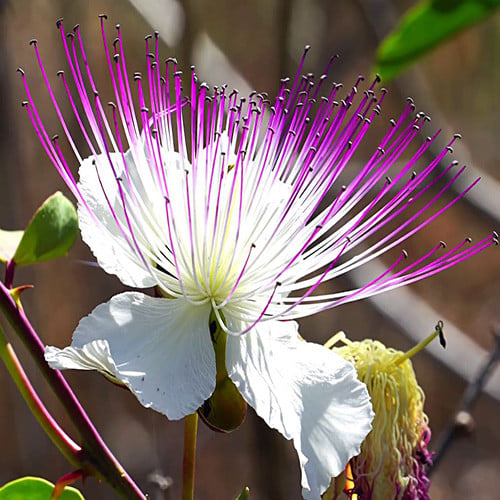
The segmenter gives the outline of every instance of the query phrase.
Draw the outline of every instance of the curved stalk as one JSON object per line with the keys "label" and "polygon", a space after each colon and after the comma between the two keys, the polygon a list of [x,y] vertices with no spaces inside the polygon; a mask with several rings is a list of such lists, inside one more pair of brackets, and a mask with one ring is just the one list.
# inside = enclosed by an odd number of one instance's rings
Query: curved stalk
{"label": "curved stalk", "polygon": [[80,457],[82,450],[65,432],[55,420],[43,404],[30,382],[20,363],[12,346],[7,340],[4,331],[0,323],[0,355],[10,375],[26,403],[34,416],[50,439],[72,465],[79,466],[81,462]]}

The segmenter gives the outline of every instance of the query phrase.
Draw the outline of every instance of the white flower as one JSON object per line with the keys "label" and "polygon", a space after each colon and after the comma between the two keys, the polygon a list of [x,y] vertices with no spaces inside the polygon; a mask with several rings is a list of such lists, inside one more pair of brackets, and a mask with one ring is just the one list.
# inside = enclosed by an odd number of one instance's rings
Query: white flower
{"label": "white flower", "polygon": [[[91,154],[84,160],[72,139],[45,75],[36,43],[34,47],[63,128],[80,165],[78,184],[74,179],[56,139],[50,140],[36,110],[23,74],[28,96],[26,108],[47,152],[78,201],[81,233],[102,268],[134,288],[156,287],[160,297],[125,291],[98,307],[77,326],[70,348],[47,347],[46,359],[54,369],[94,369],[127,386],[144,406],[153,408],[171,419],[179,419],[197,410],[213,393],[216,381],[215,355],[209,325],[212,320],[227,337],[225,348],[225,370],[245,400],[271,426],[293,441],[301,463],[303,496],[316,500],[359,450],[374,417],[366,387],[359,382],[352,365],[324,347],[300,340],[294,319],[411,282],[448,267],[492,243],[493,236],[465,249],[463,244],[437,257],[438,248],[395,273],[379,276],[360,289],[320,295],[313,294],[321,283],[343,274],[401,243],[417,230],[408,225],[432,205],[435,200],[356,255],[349,252],[383,228],[432,185],[436,160],[417,174],[410,174],[428,144],[423,145],[393,179],[403,185],[394,193],[387,182],[376,188],[424,123],[424,115],[410,116],[413,108],[410,102],[364,168],[345,187],[337,187],[338,179],[379,109],[372,85],[361,98],[353,115],[348,112],[355,101],[355,90],[337,102],[341,88],[334,84],[323,99],[317,95],[325,76],[314,87],[312,76],[300,77],[301,66],[289,89],[285,80],[272,107],[263,94],[254,94],[246,101],[222,87],[211,92],[192,75],[188,97],[183,97],[176,60],[169,60],[161,70],[157,42],[147,38],[148,76],[128,82],[120,31],[111,56],[103,34],[115,99],[106,115],[84,55],[78,27],[67,42],[62,23],[58,23],[79,102],[76,106],[65,73],[60,74]],[[133,92],[141,111],[134,112]],[[433,213],[418,229],[437,215]],[[391,268],[402,261],[403,253]]]}

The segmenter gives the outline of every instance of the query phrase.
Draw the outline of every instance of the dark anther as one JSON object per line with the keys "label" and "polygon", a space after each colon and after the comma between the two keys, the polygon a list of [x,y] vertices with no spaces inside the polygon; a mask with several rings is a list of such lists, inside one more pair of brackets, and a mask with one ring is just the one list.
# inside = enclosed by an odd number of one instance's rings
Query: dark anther
{"label": "dark anther", "polygon": [[363,120],[369,124],[371,124],[371,119],[367,117]]}
{"label": "dark anther", "polygon": [[457,139],[462,139],[462,138],[461,134],[457,133],[455,135],[454,133],[454,138]]}
{"label": "dark anther", "polygon": [[392,181],[391,177],[387,176],[385,177],[387,178],[385,178],[388,184],[391,184],[392,182]]}
{"label": "dark anther", "polygon": [[323,225],[319,224],[315,226],[316,231],[317,230],[321,230],[323,227]]}
{"label": "dark anther", "polygon": [[345,238],[348,243],[351,243],[351,238],[349,236],[345,236],[347,237]]}
{"label": "dark anther", "polygon": [[354,86],[352,88],[353,93],[356,94],[357,94],[357,88],[358,87]]}
{"label": "dark anther", "polygon": [[381,88],[380,91],[382,94],[387,94],[388,92],[388,88],[387,90],[384,86],[384,88]]}
{"label": "dark anther", "polygon": [[135,80],[140,80],[142,77],[141,73],[135,72],[133,76],[134,80],[137,81]]}
{"label": "dark anther", "polygon": [[402,253],[402,255],[405,259],[408,258],[408,252],[405,250],[403,250]]}
{"label": "dark anther", "polygon": [[119,44],[120,39],[117,36],[113,41],[112,43],[115,48],[116,48],[117,44]]}
{"label": "dark anther", "polygon": [[453,149],[451,146],[447,146],[446,148],[448,152],[453,153],[454,150]]}
{"label": "dark anther", "polygon": [[32,39],[29,41],[29,45],[36,45],[38,43],[37,39]]}
{"label": "dark anther", "polygon": [[341,192],[345,192],[347,188],[347,187],[346,185],[342,185],[340,190]]}
{"label": "dark anther", "polygon": [[380,82],[381,80],[381,78],[379,74],[377,73],[375,76],[375,80],[376,82]]}
{"label": "dark anther", "polygon": [[27,101],[22,101],[21,104],[22,107],[24,107],[28,106],[29,102]]}
{"label": "dark anther", "polygon": [[383,148],[379,147],[377,149],[381,154],[385,154],[385,150]]}
{"label": "dark anther", "polygon": [[79,24],[75,24],[73,28],[73,31],[77,32],[78,31],[80,26]]}
{"label": "dark anther", "polygon": [[119,31],[121,26],[119,25],[121,24],[116,24],[115,27],[116,30]]}
{"label": "dark anther", "polygon": [[465,240],[467,243],[471,243],[472,242],[472,238],[470,237],[466,237]]}
{"label": "dark anther", "polygon": [[378,115],[380,115],[381,111],[381,109],[380,105],[377,104],[374,109],[374,112]]}
{"label": "dark anther", "polygon": [[414,104],[414,102],[412,98],[411,97],[407,97],[406,99],[408,103],[413,104]]}
{"label": "dark anther", "polygon": [[451,164],[453,166],[457,166],[459,164],[458,160],[453,160]]}
{"label": "dark anther", "polygon": [[152,39],[152,35],[151,34],[147,34],[144,38],[145,42],[146,41],[150,39]]}
{"label": "dark anther", "polygon": [[427,115],[424,117],[425,122],[426,121],[429,122],[431,121],[431,117]]}
{"label": "dark anther", "polygon": [[101,19],[107,20],[106,19],[108,18],[106,14],[100,14],[97,16]]}
{"label": "dark anther", "polygon": [[429,136],[427,136],[426,139],[427,142],[431,142],[432,140],[433,139]]}
{"label": "dark anther", "polygon": [[416,171],[412,171],[411,178],[412,180],[415,179],[415,178],[417,175]]}
{"label": "dark anther", "polygon": [[313,146],[311,146],[310,149],[310,151],[312,151],[316,153],[317,151],[317,147]]}
{"label": "dark anther", "polygon": [[417,124],[413,124],[412,127],[416,130],[420,130],[420,126]]}
{"label": "dark anther", "polygon": [[281,83],[285,83],[285,84],[289,82],[290,80],[290,78],[288,77],[284,77],[286,78],[282,78],[280,81]]}
{"label": "dark anther", "polygon": [[149,113],[149,109],[146,107],[141,107],[140,111],[142,112]]}
{"label": "dark anther", "polygon": [[64,75],[64,71],[62,70],[58,70],[56,74],[58,77],[62,76]]}
{"label": "dark anther", "polygon": [[210,88],[209,86],[206,82],[202,82],[200,85],[200,89],[205,88],[207,90],[211,89]]}
{"label": "dark anther", "polygon": [[19,67],[15,70],[18,72],[22,75],[25,75],[25,71],[20,67]]}
{"label": "dark anther", "polygon": [[169,64],[167,63],[172,63],[177,64],[177,59],[173,57],[166,58],[165,63]]}
{"label": "dark anther", "polygon": [[390,119],[390,124],[395,127],[396,125],[396,121],[394,119]]}
{"label": "dark anther", "polygon": [[118,108],[117,107],[115,103],[110,101],[106,103],[108,104],[107,105],[113,108],[114,109]]}
{"label": "dark anther", "polygon": [[309,101],[309,103],[316,104],[316,102],[317,102],[315,98],[310,98]]}
{"label": "dark anther", "polygon": [[147,57],[151,59],[154,59],[155,57],[155,55],[151,53],[147,53],[146,56]]}
{"label": "dark anther", "polygon": [[56,141],[59,139],[59,135],[58,134],[54,134],[51,138],[51,140],[55,142]]}
{"label": "dark anther", "polygon": [[99,96],[99,92],[97,90],[93,90],[93,93],[96,98]]}
{"label": "dark anther", "polygon": [[63,22],[63,18],[60,18],[56,20],[56,27],[59,28],[61,27],[59,26],[61,26]]}
{"label": "dark anther", "polygon": [[446,246],[446,242],[445,242],[442,240],[439,242],[441,246],[443,249],[446,248],[447,244]]}
{"label": "dark anther", "polygon": [[151,128],[151,133],[154,137],[158,132],[158,129],[156,128]]}
{"label": "dark anther", "polygon": [[256,248],[256,244],[255,243],[251,243],[251,247],[252,249]]}
{"label": "dark anther", "polygon": [[278,287],[282,286],[282,283],[279,281],[276,282],[276,287]]}
{"label": "dark anther", "polygon": [[498,239],[499,237],[498,233],[495,231],[494,232],[493,230],[492,235],[494,239]]}
{"label": "dark anther", "polygon": [[119,60],[120,54],[116,53],[118,54],[114,54],[113,56],[113,60],[116,62],[120,61]]}
{"label": "dark anther", "polygon": [[177,71],[174,73],[174,77],[180,77],[182,75],[182,71],[178,70],[180,71]]}
{"label": "dark anther", "polygon": [[166,84],[166,78],[162,76],[160,76],[160,81],[164,84]]}
{"label": "dark anther", "polygon": [[363,115],[359,113],[358,112],[357,117],[361,120],[363,120]]}
{"label": "dark anther", "polygon": [[352,141],[348,141],[347,146],[349,150],[351,148],[353,143]]}
{"label": "dark anther", "polygon": [[154,33],[155,39],[158,39],[159,37],[159,31],[155,30]]}
{"label": "dark anther", "polygon": [[446,346],[446,341],[443,330],[444,325],[442,320],[439,320],[435,328],[438,333],[439,337],[439,341],[442,347],[445,348]]}
{"label": "dark anther", "polygon": [[75,36],[75,34],[71,32],[67,32],[69,33],[66,33],[66,37],[71,40],[73,40]]}

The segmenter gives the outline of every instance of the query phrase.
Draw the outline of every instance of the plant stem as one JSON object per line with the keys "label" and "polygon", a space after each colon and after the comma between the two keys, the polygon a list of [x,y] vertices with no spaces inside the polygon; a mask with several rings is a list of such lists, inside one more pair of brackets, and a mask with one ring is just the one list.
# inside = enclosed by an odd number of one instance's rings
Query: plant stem
{"label": "plant stem", "polygon": [[195,462],[196,454],[197,427],[198,425],[198,417],[197,413],[194,413],[185,417],[184,444],[183,469],[182,492],[182,500],[193,500],[194,496]]}
{"label": "plant stem", "polygon": [[5,286],[10,289],[12,287],[14,276],[16,266],[14,260],[9,260],[6,265],[5,276]]}
{"label": "plant stem", "polygon": [[17,305],[8,288],[0,281],[0,309],[25,345],[37,364],[38,367],[70,417],[81,438],[85,468],[87,472],[108,483],[122,498],[129,499],[137,498],[145,500],[146,496],[133,481],[107,447],[67,382],[60,372],[51,368],[44,359],[44,346],[25,314],[22,308]]}
{"label": "plant stem", "polygon": [[81,462],[79,456],[82,450],[63,430],[48,411],[42,402],[31,384],[18,359],[12,346],[7,340],[2,326],[0,324],[0,356],[4,362],[10,375],[31,411],[45,432],[65,457],[72,465],[79,466]]}

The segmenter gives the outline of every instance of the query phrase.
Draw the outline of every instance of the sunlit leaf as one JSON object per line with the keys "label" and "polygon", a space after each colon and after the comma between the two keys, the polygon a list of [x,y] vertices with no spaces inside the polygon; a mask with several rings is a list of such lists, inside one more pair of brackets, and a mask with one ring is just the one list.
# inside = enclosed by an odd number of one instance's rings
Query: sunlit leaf
{"label": "sunlit leaf", "polygon": [[63,256],[67,253],[74,243],[78,233],[78,220],[76,211],[72,203],[61,192],[57,192],[48,198],[36,212],[25,230],[14,255],[14,261],[19,266],[24,266]]}
{"label": "sunlit leaf", "polygon": [[[0,488],[0,500],[50,500],[54,485],[45,479],[33,477],[23,477],[15,480],[6,484]],[[59,497],[59,500],[84,500],[84,498],[78,490],[72,487],[66,487]]]}
{"label": "sunlit leaf", "polygon": [[249,488],[247,487],[245,487],[235,500],[248,500],[249,498]]}
{"label": "sunlit leaf", "polygon": [[411,9],[407,11],[393,31],[382,41],[377,52],[375,71],[386,81],[391,79],[403,71],[419,57],[447,39],[484,18],[500,5],[500,0],[426,0],[420,2]]}
{"label": "sunlit leaf", "polygon": [[0,262],[7,262],[11,260],[17,248],[22,237],[24,232],[20,230],[9,231],[0,229]]}

